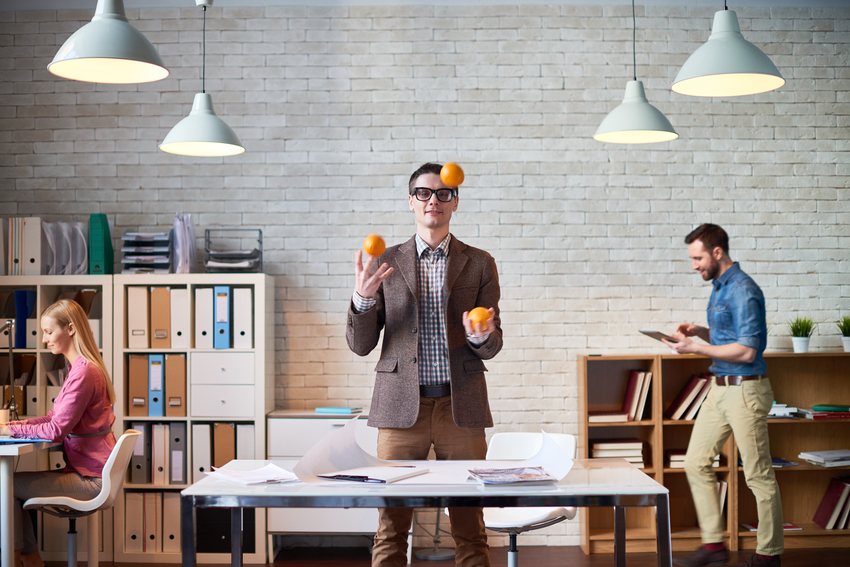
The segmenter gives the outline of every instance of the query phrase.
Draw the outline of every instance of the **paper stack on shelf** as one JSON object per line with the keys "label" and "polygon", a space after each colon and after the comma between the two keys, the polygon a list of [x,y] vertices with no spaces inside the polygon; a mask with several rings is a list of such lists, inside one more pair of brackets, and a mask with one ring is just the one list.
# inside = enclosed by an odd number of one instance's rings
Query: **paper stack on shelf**
{"label": "paper stack on shelf", "polygon": [[262,231],[258,229],[205,229],[205,273],[257,273],[262,272]]}
{"label": "paper stack on shelf", "polygon": [[197,252],[196,240],[193,222],[190,214],[181,215],[177,214],[174,219],[173,240],[174,244],[173,251],[173,273],[194,273],[198,271]]}
{"label": "paper stack on shelf", "polygon": [[643,457],[643,441],[636,439],[609,439],[605,440],[595,441],[591,443],[591,458],[623,458],[640,469],[646,468]]}
{"label": "paper stack on shelf", "polygon": [[[668,468],[673,469],[681,469],[685,468],[685,459],[686,451],[682,450],[667,450]],[[714,457],[712,465],[713,468],[718,468],[720,465],[720,456],[719,454]]]}
{"label": "paper stack on shelf", "polygon": [[124,255],[122,259],[122,274],[166,274],[170,272],[171,260],[171,232],[144,233],[140,232],[126,232],[122,237],[122,246],[121,250]]}
{"label": "paper stack on shelf", "polygon": [[826,467],[831,467],[850,466],[850,450],[843,449],[841,450],[816,451],[802,452],[797,457],[807,460],[810,464]]}
{"label": "paper stack on shelf", "polygon": [[[850,410],[846,411],[822,410],[818,410],[814,408],[809,409],[803,408],[797,408],[795,415],[808,419],[816,420],[829,419],[839,419],[850,418]],[[825,407],[823,406],[814,406],[817,407]]]}
{"label": "paper stack on shelf", "polygon": [[795,415],[798,410],[798,407],[790,407],[786,404],[782,404],[774,402],[768,414],[768,418],[779,418],[794,419],[797,417]]}

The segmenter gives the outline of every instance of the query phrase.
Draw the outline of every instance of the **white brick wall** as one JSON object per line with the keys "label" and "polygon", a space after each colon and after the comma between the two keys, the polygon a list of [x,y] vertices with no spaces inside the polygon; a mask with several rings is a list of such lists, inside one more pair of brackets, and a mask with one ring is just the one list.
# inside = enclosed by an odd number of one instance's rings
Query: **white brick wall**
{"label": "white brick wall", "polygon": [[[458,161],[467,171],[453,234],[495,255],[502,279],[505,349],[488,367],[496,428],[576,433],[576,355],[659,349],[636,331],[647,326],[669,331],[681,321],[703,322],[709,287],[691,272],[682,237],[697,224],[708,221],[723,225],[731,235],[732,254],[761,285],[768,300],[769,350],[791,349],[784,322],[796,313],[811,316],[820,324],[811,345],[817,350],[841,348],[833,320],[850,313],[850,69],[850,8],[736,8],[744,35],[768,53],[789,82],[777,92],[731,100],[690,99],[668,90],[681,64],[707,37],[714,8],[637,6],[638,73],[650,100],[672,121],[681,138],[663,145],[623,147],[598,143],[590,138],[605,114],[619,103],[632,72],[630,13],[627,6],[497,6],[214,7],[207,14],[207,87],[222,118],[235,129],[249,151],[231,159],[180,158],[156,150],[169,128],[188,112],[200,82],[200,9],[128,9],[128,18],[156,45],[171,73],[167,80],[146,85],[112,86],[57,80],[44,69],[65,39],[91,18],[91,10],[0,12],[0,206],[3,216],[39,215],[58,220],[100,211],[114,220],[118,231],[165,229],[176,212],[193,213],[199,233],[211,226],[250,226],[264,229],[267,272],[277,276],[277,407],[368,404],[377,352],[363,360],[348,352],[343,337],[344,314],[353,284],[352,255],[367,234],[378,232],[394,245],[413,235],[413,219],[404,199],[410,171],[426,160]],[[577,524],[572,522],[523,539],[525,544],[576,544]]]}

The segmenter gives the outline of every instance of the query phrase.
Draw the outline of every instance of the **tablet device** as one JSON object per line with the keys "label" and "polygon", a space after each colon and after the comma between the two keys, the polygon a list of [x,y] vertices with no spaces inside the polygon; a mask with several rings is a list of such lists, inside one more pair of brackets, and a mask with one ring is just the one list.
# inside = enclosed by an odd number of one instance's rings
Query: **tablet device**
{"label": "tablet device", "polygon": [[660,341],[664,339],[668,340],[672,342],[679,342],[678,340],[661,332],[648,330],[640,330],[640,332],[650,337]]}

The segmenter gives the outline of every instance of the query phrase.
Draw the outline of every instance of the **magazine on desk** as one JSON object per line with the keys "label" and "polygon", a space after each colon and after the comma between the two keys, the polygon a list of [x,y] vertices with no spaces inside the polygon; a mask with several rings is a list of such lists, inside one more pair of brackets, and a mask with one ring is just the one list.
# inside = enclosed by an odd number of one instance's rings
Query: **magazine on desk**
{"label": "magazine on desk", "polygon": [[536,484],[549,483],[553,483],[558,480],[545,472],[542,467],[534,466],[512,468],[474,469],[469,470],[470,476],[483,484],[527,484],[532,483]]}
{"label": "magazine on desk", "polygon": [[0,436],[0,444],[14,444],[25,443],[48,442],[52,441],[48,439],[34,438],[29,438],[21,437],[17,438],[7,435],[3,436]]}

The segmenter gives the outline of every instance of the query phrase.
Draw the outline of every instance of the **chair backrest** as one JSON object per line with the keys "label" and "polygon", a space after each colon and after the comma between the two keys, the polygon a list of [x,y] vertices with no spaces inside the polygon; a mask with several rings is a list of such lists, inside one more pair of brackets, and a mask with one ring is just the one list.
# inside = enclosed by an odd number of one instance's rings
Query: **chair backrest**
{"label": "chair backrest", "polygon": [[114,503],[122,489],[127,470],[137,439],[141,432],[129,429],[119,438],[102,470],[102,488],[97,497],[85,503],[85,506],[77,506],[78,509],[85,511],[110,508]]}
{"label": "chair backrest", "polygon": [[[542,433],[524,432],[495,433],[488,444],[486,459],[491,460],[520,460],[532,457],[541,449],[543,440]],[[555,441],[571,458],[575,458],[577,445],[575,436],[570,434],[549,434]]]}

